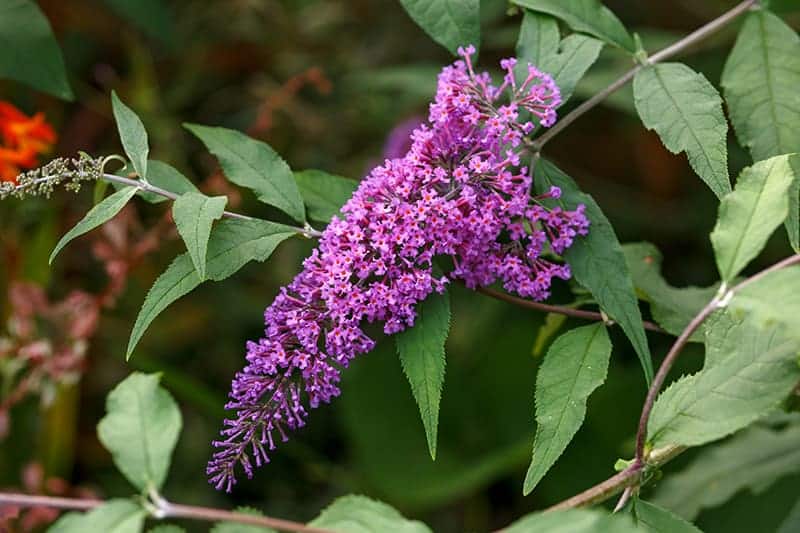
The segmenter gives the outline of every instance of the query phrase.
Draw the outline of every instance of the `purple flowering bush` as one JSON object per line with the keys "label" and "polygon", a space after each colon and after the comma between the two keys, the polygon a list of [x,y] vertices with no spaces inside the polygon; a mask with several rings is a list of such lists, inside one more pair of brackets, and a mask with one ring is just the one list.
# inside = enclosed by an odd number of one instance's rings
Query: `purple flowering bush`
{"label": "purple flowering bush", "polygon": [[[544,206],[544,199],[560,197],[558,186],[541,195],[530,195],[532,175],[521,159],[527,155],[522,141],[538,124],[547,127],[554,123],[561,93],[551,77],[529,64],[519,84],[515,77],[515,58],[501,61],[505,73],[501,84],[494,85],[488,72],[476,73],[472,64],[473,46],[458,50],[463,59],[443,69],[427,122],[411,132],[412,146],[404,157],[390,160],[371,171],[342,209],[342,219],[335,216],[320,237],[320,245],[303,263],[304,269],[265,311],[265,337],[247,345],[247,365],[235,378],[227,407],[237,415],[226,421],[222,439],[213,443],[218,449],[207,469],[213,485],[231,491],[238,463],[251,478],[255,467],[267,462],[277,439],[287,440],[287,431],[304,426],[308,407],[315,408],[339,395],[340,372],[357,356],[373,349],[376,342],[363,331],[364,324],[380,320],[385,334],[392,335],[414,325],[417,304],[433,292],[442,293],[451,280],[461,280],[470,288],[488,286],[499,280],[508,291],[536,300],[547,299],[553,278],[570,279],[569,266],[547,257],[548,253],[562,254],[578,236],[586,235],[590,226],[582,204],[573,210]],[[447,258],[452,265],[446,274],[435,274],[435,260]]]}
{"label": "purple flowering bush", "polygon": [[[293,278],[266,307],[261,338],[246,343],[245,365],[232,379],[221,430],[209,447],[204,498],[223,503],[260,484],[235,485],[275,458],[278,446],[298,461],[274,466],[269,476],[286,476],[286,464],[303,464],[329,493],[356,484],[333,466],[321,469],[297,430],[310,422],[309,412],[346,393],[342,403],[375,403],[348,411],[346,424],[382,434],[366,453],[360,441],[348,443],[377,474],[360,485],[412,513],[486,487],[489,500],[510,499],[501,486],[488,488],[502,470],[522,482],[516,504],[534,511],[510,524],[506,506],[478,511],[483,525],[512,533],[539,531],[684,533],[694,531],[752,531],[752,514],[764,531],[799,531],[797,489],[781,502],[771,491],[800,473],[800,306],[800,38],[792,25],[793,2],[745,0],[654,54],[599,0],[511,0],[511,9],[488,0],[398,0],[412,21],[457,58],[438,73],[435,91],[415,87],[426,96],[427,118],[397,121],[385,144],[387,158],[358,181],[316,169],[296,170],[256,134],[272,127],[273,113],[307,85],[327,95],[333,84],[316,66],[294,76],[261,104],[249,135],[230,128],[183,124],[210,151],[219,167],[201,187],[168,164],[150,158],[150,139],[141,118],[111,90],[111,109],[124,154],[97,156],[82,152],[0,180],[0,200],[51,195],[59,184],[76,193],[88,182],[94,185],[94,207],[53,247],[50,264],[69,242],[110,222],[92,250],[113,282],[98,301],[120,296],[132,266],[171,237],[185,248],[154,281],[132,326],[126,358],[139,355],[138,344],[153,321],[173,303],[207,281],[222,282],[252,262],[264,262],[290,237],[308,245],[291,269]],[[139,533],[149,520],[217,521],[214,531],[380,532],[432,530],[386,504],[356,494],[339,498],[310,522],[273,518],[248,509],[232,511],[170,502],[163,494],[184,421],[181,410],[167,388],[192,389],[179,381],[161,383],[161,373],[133,372],[109,392],[96,439],[136,493],[130,498],[68,497],[73,489],[36,465],[26,468],[25,488],[48,495],[0,491],[0,530],[32,530],[67,510],[48,531]],[[617,104],[638,116],[660,151],[682,154],[715,208],[714,223],[699,229],[715,282],[705,287],[671,285],[660,273],[664,255],[650,242],[621,243],[601,204],[583,190],[583,171],[574,180],[548,148],[552,139],[631,81],[633,98],[619,93]],[[61,54],[45,15],[33,0],[0,0],[0,76],[61,98],[73,97]],[[22,350],[12,341],[21,326],[14,315],[0,341],[0,442],[12,432],[12,407],[35,395],[49,408],[89,370],[73,369],[68,380],[42,380],[23,368],[61,369],[47,350]],[[540,314],[531,357],[506,337],[506,323],[451,338],[451,295],[463,313],[489,321],[491,309],[470,302],[490,298]],[[355,358],[392,342],[422,421],[421,428],[387,409],[397,398],[386,376]],[[737,21],[742,21],[716,87],[703,73],[671,59]],[[497,72],[476,65],[481,33],[493,16],[520,25],[515,57],[508,58],[505,32],[493,37],[494,49],[505,48]],[[441,409],[448,451],[436,464],[391,455],[424,434],[432,461],[436,461],[441,406],[445,392],[453,410]],[[531,426],[518,430],[506,413],[529,377]],[[130,205],[134,201],[169,205],[153,231],[145,232]],[[620,77],[598,92],[584,76],[595,63],[626,66]],[[22,142],[4,157],[24,168],[48,147]],[[462,352],[490,350],[490,372],[446,351],[458,342]],[[4,137],[24,140],[44,118],[38,113],[29,121],[5,125]],[[41,345],[68,343],[90,354],[88,339],[65,339],[43,326]],[[252,192],[267,219],[243,213],[236,185]],[[770,512],[764,517],[739,504],[742,494],[754,500],[766,489]],[[638,360],[635,378],[611,368],[613,358]],[[730,516],[717,522],[699,517],[729,500]],[[414,496],[402,502],[389,489],[410,479]],[[423,471],[433,464],[443,480],[430,487]],[[689,458],[677,473],[664,467],[684,452]],[[652,215],[654,234],[676,221]],[[446,375],[475,377],[444,389]],[[613,416],[591,419],[595,402]],[[564,497],[591,475],[595,484]],[[680,206],[681,216],[695,225],[692,208]],[[323,433],[332,411],[316,416]],[[524,432],[524,448],[506,438]],[[167,523],[150,531],[184,531]],[[639,424],[626,427],[632,405]],[[127,247],[129,232],[143,242]],[[348,380],[360,371],[371,381]],[[680,358],[689,349],[705,357]],[[260,310],[267,297],[253,293]],[[201,479],[203,456],[193,472]],[[382,487],[369,483],[385,473]],[[615,507],[598,506],[616,496]],[[103,322],[95,308],[93,327]]]}

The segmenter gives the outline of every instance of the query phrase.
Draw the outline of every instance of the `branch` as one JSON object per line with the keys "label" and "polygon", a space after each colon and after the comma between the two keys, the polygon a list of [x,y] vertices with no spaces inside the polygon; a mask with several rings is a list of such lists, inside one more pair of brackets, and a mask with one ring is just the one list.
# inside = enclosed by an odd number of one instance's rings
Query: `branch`
{"label": "branch", "polygon": [[[654,64],[670,58],[720,30],[740,15],[758,4],[759,0],[745,0],[727,12],[678,41],[650,56],[646,61],[645,66]],[[637,65],[607,87],[584,102],[562,118],[551,128],[533,141],[532,148],[536,151],[541,151],[545,144],[581,116],[599,104],[609,96],[632,80],[638,71],[642,69],[644,65]]]}
{"label": "branch", "polygon": [[[177,199],[179,195],[167,190],[144,181],[108,173],[103,173],[98,177],[106,181],[136,188],[140,190],[164,197],[173,201]],[[39,185],[62,177],[59,175],[48,175],[36,179],[22,185],[17,185],[16,190],[25,189],[34,185]],[[321,232],[310,227],[310,226],[305,227],[287,226],[293,229],[299,234],[309,238],[315,237],[318,238],[322,236]],[[256,218],[234,212],[224,211],[223,217],[242,220],[256,220]]]}
{"label": "branch", "polygon": [[[183,518],[209,522],[226,521],[268,527],[281,531],[305,533],[333,533],[329,530],[313,527],[300,523],[271,517],[251,515],[211,508],[174,504],[161,499],[158,503],[159,518]],[[10,493],[0,493],[0,508],[7,506],[32,507],[43,507],[84,511],[88,511],[103,505],[106,501],[93,499],[66,498]]]}
{"label": "branch", "polygon": [[[484,294],[493,298],[526,308],[544,312],[560,314],[571,317],[576,318],[595,321],[607,321],[607,317],[599,312],[583,310],[537,302],[521,298],[499,291],[488,288],[478,288],[477,292]],[[644,321],[644,328],[651,331],[667,334],[667,332],[656,324],[652,322]]]}

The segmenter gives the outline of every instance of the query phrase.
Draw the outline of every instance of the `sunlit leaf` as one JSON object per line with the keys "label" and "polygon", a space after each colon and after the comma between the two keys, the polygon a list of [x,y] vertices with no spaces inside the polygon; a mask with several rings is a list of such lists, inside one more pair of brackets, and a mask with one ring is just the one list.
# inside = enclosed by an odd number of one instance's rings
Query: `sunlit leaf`
{"label": "sunlit leaf", "polygon": [[719,271],[724,281],[729,282],[742,271],[747,264],[759,254],[774,231],[784,220],[788,213],[788,191],[795,177],[790,161],[790,156],[782,155],[758,162],[742,171],[737,181],[735,190],[724,198],[720,204],[717,223],[711,235],[711,239]]}
{"label": "sunlit leaf", "polygon": [[141,533],[147,513],[143,507],[131,500],[121,499],[113,499],[85,514],[69,513],[63,516],[48,529],[48,533],[83,533],[92,532],[115,533]]}
{"label": "sunlit leaf", "polygon": [[536,532],[559,533],[641,533],[640,529],[635,526],[631,518],[625,515],[617,514],[609,514],[600,510],[578,509],[570,509],[561,511],[539,512],[528,515],[516,521],[503,531],[507,533],[531,533]]}
{"label": "sunlit leaf", "polygon": [[109,394],[106,401],[106,414],[97,427],[99,440],[110,451],[117,467],[135,487],[141,490],[160,489],[168,473],[172,454],[182,427],[182,418],[179,408],[169,393],[159,385],[160,374],[144,374],[136,372],[117,385]]}
{"label": "sunlit leaf", "polygon": [[649,533],[702,533],[700,529],[666,509],[645,501],[637,499],[633,504],[633,513],[640,528]]}
{"label": "sunlit leaf", "polygon": [[339,214],[340,208],[351,198],[359,183],[351,179],[329,174],[319,170],[295,171],[294,176],[301,194],[305,203],[309,218],[320,221],[327,222],[335,215]]}
{"label": "sunlit leaf", "polygon": [[703,370],[677,380],[658,397],[648,423],[648,438],[654,448],[669,445],[696,446],[722,438],[748,425],[776,409],[800,379],[800,367],[796,362],[800,341],[786,335],[785,328],[759,328],[745,318],[734,318],[723,312],[719,312],[706,321],[706,358]]}

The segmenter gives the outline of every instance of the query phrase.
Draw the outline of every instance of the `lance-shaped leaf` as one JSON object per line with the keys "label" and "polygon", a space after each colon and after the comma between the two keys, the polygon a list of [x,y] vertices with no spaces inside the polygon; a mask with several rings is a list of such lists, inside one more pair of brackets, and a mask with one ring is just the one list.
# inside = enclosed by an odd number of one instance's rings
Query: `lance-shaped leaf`
{"label": "lance-shaped leaf", "polygon": [[358,182],[348,178],[329,174],[319,170],[306,170],[293,173],[306,207],[310,219],[326,222],[339,213],[341,208],[350,198],[358,186]]}
{"label": "lance-shaped leaf", "polygon": [[662,63],[640,69],[635,76],[633,85],[635,105],[646,128],[656,131],[667,149],[674,153],[686,152],[690,165],[720,199],[731,191],[727,162],[727,136],[728,126],[722,108],[722,101],[716,90],[703,75],[680,63]]}
{"label": "lance-shaped leaf", "polygon": [[222,217],[227,201],[227,197],[223,196],[212,198],[196,192],[188,192],[177,198],[173,205],[173,217],[178,231],[185,243],[191,259],[201,281],[206,279],[206,260],[208,243],[213,222]]}
{"label": "lance-shaped leaf", "polygon": [[134,486],[143,491],[150,488],[161,489],[169,469],[172,454],[182,427],[182,418],[179,408],[169,393],[159,386],[160,375],[135,372],[115,387],[108,395],[106,401],[106,414],[97,427],[99,440],[111,453],[116,466]]}
{"label": "lance-shaped leaf", "polygon": [[147,165],[149,150],[147,133],[141,120],[136,113],[122,102],[114,91],[112,91],[112,104],[113,112],[122,144],[125,152],[139,177],[143,180],[147,180]]}
{"label": "lance-shaped leaf", "polygon": [[432,460],[436,458],[437,433],[440,401],[444,381],[446,360],[445,353],[445,343],[450,329],[450,307],[448,293],[440,295],[434,293],[418,306],[418,314],[414,326],[396,335],[396,346],[404,372],[408,379],[415,399],[418,404]]}
{"label": "lance-shaped leaf", "polygon": [[118,214],[136,193],[138,189],[135,187],[125,187],[106,198],[91,209],[84,218],[62,237],[55,247],[49,258],[49,263],[51,264],[59,252],[72,240],[89,232],[108,221]]}
{"label": "lance-shaped leaf", "polygon": [[641,533],[630,517],[623,514],[610,514],[606,512],[594,509],[569,509],[556,511],[539,512],[524,516],[502,531],[506,533],[532,533],[536,532],[561,533]]}
{"label": "lance-shaped leaf", "polygon": [[310,526],[343,533],[370,533],[385,532],[408,533],[430,533],[431,529],[421,522],[408,520],[396,510],[387,504],[357,495],[348,495],[338,499],[328,507],[315,519],[309,523]]}
{"label": "lance-shaped leaf", "polygon": [[[691,287],[676,288],[668,284],[661,274],[662,254],[653,244],[643,242],[623,245],[626,261],[631,273],[636,291],[641,299],[649,302],[653,317],[659,325],[673,335],[679,335],[697,314],[717,294],[719,283],[709,287]],[[703,342],[702,332],[698,330],[689,340],[696,342]]]}
{"label": "lance-shaped leaf", "polygon": [[633,39],[615,14],[607,8],[598,0],[511,0],[518,5],[539,12],[546,13],[562,20],[575,31],[589,34],[632,53],[636,50]]}
{"label": "lance-shaped leaf", "polygon": [[525,11],[517,45],[517,56],[520,60],[518,76],[527,76],[527,63],[531,63],[552,76],[560,89],[563,105],[571,96],[577,84],[597,58],[603,45],[601,41],[584,35],[572,34],[561,41],[557,23],[552,17],[531,11]]}
{"label": "lance-shaped leaf", "polygon": [[478,49],[480,45],[480,0],[399,0],[410,16],[431,38],[454,54],[459,46],[473,45]]}
{"label": "lance-shaped leaf", "polygon": [[305,221],[305,212],[302,199],[290,168],[286,162],[267,144],[256,140],[238,131],[217,127],[211,127],[186,123],[185,127],[200,139],[217,158],[227,178],[234,183],[253,190],[260,201],[280,209],[297,221]]}
{"label": "lance-shaped leaf", "polygon": [[115,533],[141,533],[148,512],[141,506],[131,500],[123,499],[113,499],[85,514],[69,513],[63,516],[48,529],[48,533],[81,533],[92,532]]}
{"label": "lance-shaped leaf", "polygon": [[2,48],[0,55],[0,78],[15,80],[63,99],[73,100],[74,96],[70,87],[62,55],[48,20],[33,0],[4,0],[0,5],[0,41]]}
{"label": "lance-shaped leaf", "polygon": [[700,529],[668,510],[648,502],[636,498],[633,503],[633,512],[640,529],[649,533],[702,533]]}
{"label": "lance-shaped leaf", "polygon": [[564,254],[576,281],[588,289],[606,314],[619,324],[633,345],[640,359],[648,383],[652,380],[653,372],[651,357],[633,284],[621,246],[610,223],[592,197],[580,191],[572,179],[546,160],[540,160],[535,167],[534,187],[538,193],[547,192],[553,184],[562,190],[561,198],[555,202],[563,208],[572,210],[581,204],[586,205],[586,214],[591,224],[588,235],[578,239]]}
{"label": "lance-shaped leaf", "polygon": [[721,311],[707,320],[706,333],[706,359],[703,369],[695,374],[681,378],[664,391],[657,399],[648,424],[648,438],[654,448],[669,445],[696,446],[722,438],[748,425],[776,409],[800,379],[800,367],[796,362],[800,341],[785,334],[785,328],[775,327],[767,329],[758,327],[745,318],[735,318]]}
{"label": "lance-shaped leaf", "polygon": [[800,471],[800,424],[794,422],[781,431],[755,425],[742,431],[723,443],[702,450],[695,459],[680,472],[667,476],[659,485],[653,497],[653,502],[674,512],[691,521],[704,509],[718,506],[726,502],[740,491],[745,490],[758,494],[764,491],[781,478]]}
{"label": "lance-shaped leaf", "polygon": [[723,281],[729,282],[742,271],[747,264],[758,255],[775,229],[783,222],[788,213],[788,192],[795,177],[788,154],[761,161],[743,170],[739,177],[734,191],[723,199],[720,204],[717,223],[711,235],[711,240],[715,253],[717,265]]}
{"label": "lance-shaped leaf", "polygon": [[[800,95],[797,89],[800,85],[800,39],[795,31],[775,15],[761,8],[748,14],[723,70],[721,82],[734,129],[740,142],[748,148],[756,161],[783,154],[800,152]],[[800,251],[800,185],[795,183],[790,200],[790,213],[786,223],[790,240],[795,251]],[[800,174],[800,161],[795,161],[796,169]]]}
{"label": "lance-shaped leaf", "polygon": [[525,479],[523,493],[529,494],[564,451],[582,424],[585,417],[587,400],[590,394],[605,381],[612,347],[603,323],[573,329],[560,336],[550,347],[538,372],[535,395],[537,429],[533,449],[533,456]]}
{"label": "lance-shaped leaf", "polygon": [[[295,234],[293,229],[283,225],[260,220],[225,219],[213,228],[208,247],[206,271],[209,279],[220,281],[230,276],[251,260],[265,261],[282,241]],[[182,254],[176,258],[154,283],[147,295],[132,330],[126,357],[130,356],[147,328],[158,315],[172,303],[201,284],[202,282],[188,254]]]}

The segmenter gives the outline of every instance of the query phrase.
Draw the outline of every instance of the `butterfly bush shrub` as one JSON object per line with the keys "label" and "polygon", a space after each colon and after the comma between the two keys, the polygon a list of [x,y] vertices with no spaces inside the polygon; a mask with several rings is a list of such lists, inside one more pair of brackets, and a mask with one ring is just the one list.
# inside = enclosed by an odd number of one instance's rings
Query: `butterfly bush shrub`
{"label": "butterfly bush shrub", "polygon": [[[475,73],[471,58],[475,47],[458,50],[463,59],[442,70],[428,122],[413,131],[411,148],[404,157],[388,161],[373,170],[342,209],[343,218],[334,217],[321,236],[319,246],[303,263],[304,269],[265,312],[265,338],[247,344],[247,366],[235,378],[226,408],[236,412],[235,418],[226,420],[222,439],[213,443],[218,449],[208,467],[209,479],[219,488],[231,489],[237,462],[251,478],[254,466],[268,462],[268,450],[275,449],[275,434],[286,441],[286,432],[304,425],[308,405],[313,409],[339,395],[340,372],[358,355],[370,351],[376,343],[362,330],[365,323],[381,321],[388,336],[415,325],[415,306],[434,291],[441,293],[450,280],[460,279],[473,288],[501,281],[506,289],[539,301],[548,297],[552,278],[569,279],[569,266],[545,258],[546,247],[559,254],[571,246],[576,236],[587,234],[589,223],[582,204],[575,211],[543,207],[541,200],[560,197],[556,186],[543,195],[531,196],[531,174],[524,162],[523,138],[538,125],[552,126],[561,94],[551,77],[530,64],[522,82],[515,81],[515,59],[502,60],[503,83],[494,86],[488,73]],[[453,267],[444,275],[434,273],[434,259],[448,257]]]}
{"label": "butterfly bush shrub", "polygon": [[[411,19],[457,58],[441,70],[426,119],[402,121],[387,140],[387,158],[358,182],[316,170],[296,172],[268,145],[232,129],[186,124],[215,157],[224,175],[274,209],[272,221],[237,212],[227,196],[208,196],[172,166],[151,159],[147,131],[138,116],[113,92],[111,105],[125,155],[59,157],[36,168],[57,137],[40,112],[30,116],[0,101],[0,198],[50,197],[58,184],[75,191],[95,181],[96,206],[56,244],[51,263],[67,243],[113,219],[135,196],[152,204],[171,200],[171,219],[186,248],[155,281],[133,325],[127,353],[131,357],[149,324],[172,303],[206,281],[223,281],[251,261],[266,261],[281,242],[293,236],[315,240],[297,275],[265,308],[263,336],[247,343],[244,367],[233,377],[220,436],[213,443],[205,473],[213,488],[231,493],[238,480],[270,461],[277,446],[309,421],[309,412],[341,395],[342,371],[388,336],[395,337],[399,358],[419,408],[430,453],[434,460],[450,318],[448,286],[460,283],[477,299],[491,297],[548,315],[533,352],[539,357],[532,409],[536,428],[522,494],[533,492],[570,445],[586,419],[589,397],[607,380],[614,344],[629,343],[642,365],[645,394],[638,425],[614,448],[622,455],[607,478],[550,508],[524,516],[504,531],[648,532],[665,533],[697,531],[698,515],[747,489],[757,494],[800,468],[800,306],[800,39],[791,24],[792,2],[744,0],[661,51],[652,52],[599,0],[512,0],[507,16],[521,15],[516,56],[501,60],[495,76],[477,66],[483,1],[399,0]],[[707,287],[674,287],[661,276],[662,253],[649,242],[621,243],[599,204],[548,157],[548,142],[628,82],[634,86],[628,106],[671,152],[683,154],[718,206],[715,226],[704,229],[720,280]],[[138,493],[136,499],[85,502],[47,501],[52,507],[92,509],[90,513],[64,515],[52,531],[105,531],[123,516],[131,531],[143,531],[145,519],[222,520],[220,532],[238,522],[296,531],[431,531],[382,503],[358,496],[342,497],[309,524],[171,503],[161,494],[182,423],[180,411],[155,374],[133,373],[110,392],[97,437]],[[66,99],[72,94],[47,20],[31,0],[14,0],[14,12],[47,38],[37,42],[3,34],[23,25],[4,26],[0,1],[0,39],[26,53],[49,53],[50,78],[0,62],[0,74]],[[719,90],[706,77],[674,57],[733,24],[741,24],[722,71]],[[603,50],[629,67],[616,82],[591,95],[578,84]],[[47,369],[53,360],[18,349],[8,334],[0,337],[0,362]],[[669,373],[689,343],[703,348],[705,357],[694,372],[678,377]],[[797,531],[800,502],[792,493],[792,508],[770,517],[770,531]],[[664,465],[690,448],[703,446],[678,473],[660,474]],[[0,503],[41,505],[27,495],[0,492]],[[614,511],[573,509],[599,503],[618,495]],[[753,159],[732,181],[728,161]],[[670,347],[652,358],[649,343],[656,336]],[[763,255],[767,242],[784,225],[785,239]],[[638,392],[627,385],[615,402],[627,405]],[[8,417],[8,400],[0,403],[0,427]],[[553,292],[573,298],[567,303],[554,303]],[[729,145],[729,125],[741,147]],[[575,327],[558,316],[589,322]],[[576,93],[584,102],[573,106],[567,101]],[[89,318],[94,333],[99,306]],[[25,383],[26,395],[39,392]]]}

